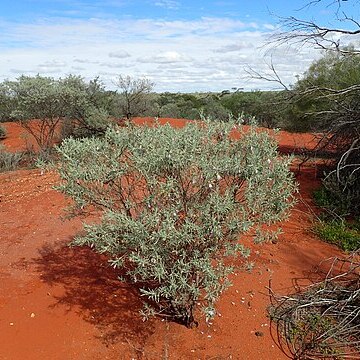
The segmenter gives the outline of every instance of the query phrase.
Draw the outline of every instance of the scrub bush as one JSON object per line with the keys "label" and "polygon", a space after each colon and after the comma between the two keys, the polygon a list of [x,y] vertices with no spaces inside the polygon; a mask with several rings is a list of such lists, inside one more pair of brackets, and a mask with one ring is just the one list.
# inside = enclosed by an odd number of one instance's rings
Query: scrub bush
{"label": "scrub bush", "polygon": [[53,145],[61,141],[63,136],[92,136],[103,135],[106,129],[112,122],[107,111],[112,100],[111,94],[106,92],[101,82],[96,78],[87,83],[79,76],[70,75],[63,79],[55,79],[51,77],[45,77],[38,75],[33,77],[23,75],[13,81],[5,81],[1,84],[0,93],[4,93],[7,97],[12,99],[12,106],[13,110],[10,114],[12,118],[17,120],[27,133],[31,135],[36,142],[41,153],[46,156],[51,153]]}
{"label": "scrub bush", "polygon": [[24,154],[20,152],[13,153],[6,151],[4,146],[0,144],[0,172],[10,171],[15,170],[19,168],[21,163],[24,158]]}
{"label": "scrub bush", "polygon": [[356,227],[357,223],[352,224],[343,220],[323,221],[318,224],[315,228],[316,233],[324,240],[337,245],[346,251],[352,252],[358,250],[360,247],[360,231]]}
{"label": "scrub bush", "polygon": [[170,126],[137,127],[132,125],[117,129],[109,129],[103,138],[65,139],[58,151],[60,158],[58,168],[62,181],[58,189],[73,199],[74,204],[71,210],[74,215],[84,211],[97,209],[102,210],[102,222],[85,225],[85,233],[74,240],[74,245],[88,245],[98,252],[107,254],[113,267],[125,271],[124,279],[138,285],[145,304],[141,314],[146,318],[152,315],[159,315],[170,318],[191,327],[197,324],[194,317],[198,303],[208,320],[216,314],[215,303],[219,296],[230,284],[228,276],[232,271],[231,258],[240,255],[248,258],[249,250],[241,243],[239,236],[262,224],[269,224],[285,219],[293,202],[292,192],[297,188],[288,169],[290,159],[279,157],[275,140],[255,127],[240,136],[240,140],[235,140],[232,135],[235,128],[241,129],[234,121],[224,122],[203,121],[190,123],[182,129],[175,129]]}
{"label": "scrub bush", "polygon": [[6,131],[5,127],[0,124],[0,140],[3,139],[5,139],[7,135],[7,131]]}

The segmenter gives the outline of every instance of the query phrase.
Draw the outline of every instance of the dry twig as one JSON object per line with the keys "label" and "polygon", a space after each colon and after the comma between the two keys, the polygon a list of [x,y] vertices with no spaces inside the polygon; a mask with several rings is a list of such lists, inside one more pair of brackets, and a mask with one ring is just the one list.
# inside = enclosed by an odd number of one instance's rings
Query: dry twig
{"label": "dry twig", "polygon": [[269,288],[272,304],[270,311],[272,320],[276,327],[280,345],[284,351],[289,352],[293,359],[305,360],[320,359],[360,359],[360,252],[356,252],[349,257],[344,259],[335,258],[330,261],[329,269],[323,280],[312,284],[296,294],[288,296],[278,296]]}

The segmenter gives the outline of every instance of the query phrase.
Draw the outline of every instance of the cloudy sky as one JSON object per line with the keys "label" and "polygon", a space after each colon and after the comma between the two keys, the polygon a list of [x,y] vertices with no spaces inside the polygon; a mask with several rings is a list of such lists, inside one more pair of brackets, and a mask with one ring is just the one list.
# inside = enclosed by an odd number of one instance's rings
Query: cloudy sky
{"label": "cloudy sky", "polygon": [[278,16],[293,16],[310,19],[314,18],[325,23],[330,21],[334,10],[323,6],[303,7],[307,0],[206,0],[53,0],[20,0],[12,1],[2,0],[0,4],[0,80],[13,79],[21,75],[40,75],[56,77],[77,74],[89,79],[99,76],[110,89],[118,74],[139,77],[146,76],[155,82],[157,91],[219,91],[239,86],[247,90],[272,88],[271,84],[247,78],[244,69],[250,66],[260,72],[266,71],[269,55],[286,84],[294,83],[296,75],[300,75],[320,53],[308,47],[285,47],[268,50],[269,37],[278,25]]}

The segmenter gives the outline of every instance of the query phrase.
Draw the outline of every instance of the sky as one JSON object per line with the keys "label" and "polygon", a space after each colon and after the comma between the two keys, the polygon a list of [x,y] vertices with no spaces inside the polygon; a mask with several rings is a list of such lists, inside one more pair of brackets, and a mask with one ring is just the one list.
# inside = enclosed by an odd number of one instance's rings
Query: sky
{"label": "sky", "polygon": [[[330,0],[314,6],[306,7],[308,0],[206,0],[57,0],[53,1],[43,0],[0,0],[0,80],[18,78],[21,74],[32,76],[38,74],[57,78],[73,74],[80,75],[88,80],[98,76],[108,88],[113,89],[118,75],[129,75],[133,77],[147,77],[155,83],[155,91],[185,92],[204,91],[220,91],[233,88],[241,88],[247,91],[259,89],[275,89],[276,84],[249,78],[245,70],[250,67],[258,72],[267,73],[269,62],[273,62],[284,83],[292,84],[321,53],[308,46],[291,46],[275,47],[269,45],[269,37],[278,29],[279,17],[291,16],[318,21],[323,24],[334,24],[334,6],[325,6]],[[360,14],[360,7],[357,1],[350,1],[343,4],[350,13]]]}

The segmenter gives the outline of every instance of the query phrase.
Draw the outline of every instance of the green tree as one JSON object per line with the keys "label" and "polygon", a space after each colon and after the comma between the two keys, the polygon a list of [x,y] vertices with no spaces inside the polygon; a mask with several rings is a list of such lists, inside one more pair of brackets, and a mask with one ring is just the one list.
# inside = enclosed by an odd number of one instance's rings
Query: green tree
{"label": "green tree", "polygon": [[[16,99],[16,106],[12,116],[19,120],[21,125],[33,136],[41,150],[45,151],[50,148],[53,144],[56,133],[56,130],[61,119],[66,116],[67,110],[61,101],[59,84],[54,79],[47,77],[42,77],[38,75],[37,77],[22,76],[16,81],[6,81],[5,84],[10,90],[13,95]],[[34,123],[33,119],[41,120]]]}
{"label": "green tree", "polygon": [[322,58],[313,63],[303,77],[295,84],[293,92],[293,103],[297,109],[298,121],[304,121],[311,124],[312,128],[318,131],[323,131],[325,135],[316,148],[321,151],[330,149],[336,156],[336,168],[328,174],[324,182],[325,186],[331,191],[341,207],[346,204],[348,212],[356,214],[360,214],[360,165],[360,105],[359,101],[360,95],[360,54],[351,46],[338,51],[327,50]]}
{"label": "green tree", "polygon": [[[38,75],[34,77],[24,76],[19,77],[16,81],[5,81],[3,85],[11,96],[15,104],[11,116],[18,120],[23,127],[33,136],[41,151],[46,152],[52,147],[54,143],[60,139],[60,125],[68,127],[67,132],[72,134],[77,133],[95,133],[99,132],[103,134],[106,128],[109,124],[109,117],[105,109],[101,107],[104,104],[96,97],[102,90],[101,86],[97,79],[88,84],[80,77],[71,75],[63,79],[56,79],[49,77],[43,77]],[[38,121],[30,121],[34,119]]]}
{"label": "green tree", "polygon": [[16,99],[13,94],[9,88],[5,83],[1,83],[0,86],[0,122],[11,121],[13,121],[11,114],[14,110]]}
{"label": "green tree", "polygon": [[223,107],[235,117],[243,116],[248,119],[255,117],[260,125],[266,127],[271,128],[278,127],[282,125],[285,125],[283,119],[284,116],[281,105],[281,92],[273,91],[257,91],[245,92],[237,91],[232,93],[228,93],[221,96],[220,101]]}
{"label": "green tree", "polygon": [[293,87],[293,103],[297,109],[297,121],[308,123],[315,131],[333,131],[335,127],[341,124],[342,120],[349,123],[346,119],[350,114],[349,110],[357,112],[356,101],[355,101],[359,94],[357,88],[360,83],[360,54],[357,54],[353,46],[349,46],[339,51],[326,50],[320,59],[313,62],[309,68]]}
{"label": "green tree", "polygon": [[185,93],[170,93],[166,92],[159,95],[158,103],[160,108],[159,114],[163,117],[177,118],[192,119],[200,119],[200,113],[203,112],[205,106],[205,102],[201,99],[201,95],[197,94]]}
{"label": "green tree", "polygon": [[60,156],[59,171],[62,181],[59,189],[74,200],[73,214],[95,208],[103,211],[102,222],[85,226],[85,234],[76,238],[74,245],[89,245],[97,251],[109,255],[112,267],[126,270],[126,279],[138,284],[145,303],[143,313],[144,317],[157,314],[170,317],[191,327],[196,323],[194,311],[198,303],[206,317],[211,318],[215,315],[215,301],[229,285],[228,274],[232,272],[231,257],[240,254],[247,258],[249,251],[239,241],[239,236],[251,229],[265,223],[270,224],[285,218],[292,203],[292,194],[295,188],[292,176],[288,169],[289,159],[279,158],[275,141],[266,133],[260,132],[255,128],[241,135],[241,139],[237,141],[230,135],[236,126],[235,122],[221,122],[207,121],[190,123],[182,129],[175,129],[169,126],[141,127],[130,126],[106,131],[105,138],[66,139],[58,150]]}
{"label": "green tree", "polygon": [[115,94],[114,92],[105,90],[104,84],[97,77],[87,83],[80,76],[70,75],[65,78],[58,80],[61,87],[62,95],[62,100],[67,110],[67,114],[62,123],[62,138],[70,136],[79,137],[98,135],[103,135],[106,129],[112,122],[110,119],[110,114],[112,110]]}
{"label": "green tree", "polygon": [[202,104],[200,110],[203,116],[208,118],[215,119],[221,121],[228,121],[230,115],[231,115],[229,111],[222,105],[217,94],[207,94],[207,95],[200,98]]}
{"label": "green tree", "polygon": [[360,93],[360,50],[349,44],[353,38],[356,45],[356,38],[360,33],[360,28],[358,8],[359,0],[344,1],[340,0],[317,0],[308,2],[306,7],[320,7],[320,11],[325,8],[329,14],[333,11],[333,23],[324,24],[320,18],[309,20],[298,18],[292,16],[282,19],[282,31],[274,37],[278,45],[295,43],[297,47],[301,44],[309,44],[323,51],[323,57],[313,63],[303,77],[290,89],[285,87],[272,63],[270,67],[272,74],[262,76],[255,71],[251,71],[257,78],[280,83],[286,89],[284,98],[290,105],[288,114],[293,124],[297,122],[302,129],[326,132],[323,138],[319,143],[316,150],[331,150],[336,156],[334,163],[334,168],[325,179],[325,185],[339,200],[348,205],[348,212],[354,214],[360,214],[360,105],[359,101]]}

